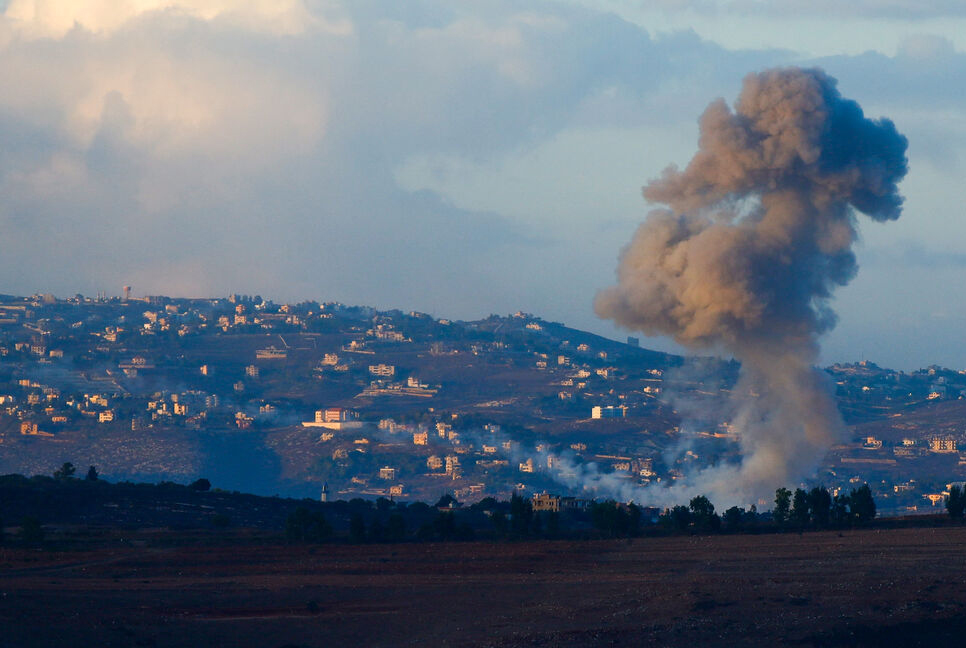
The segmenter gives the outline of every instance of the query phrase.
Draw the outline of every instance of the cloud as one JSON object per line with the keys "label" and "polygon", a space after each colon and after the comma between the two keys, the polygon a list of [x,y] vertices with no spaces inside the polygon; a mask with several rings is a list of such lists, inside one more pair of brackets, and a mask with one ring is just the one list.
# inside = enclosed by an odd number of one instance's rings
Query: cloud
{"label": "cloud", "polygon": [[966,6],[957,0],[854,0],[847,2],[832,0],[645,0],[641,5],[645,8],[671,12],[690,11],[701,13],[788,17],[803,16],[829,16],[918,20],[942,17],[966,17]]}
{"label": "cloud", "polygon": [[332,19],[311,12],[301,0],[251,0],[241,3],[230,0],[89,0],[82,2],[70,0],[12,0],[3,15],[19,35],[29,38],[59,38],[74,30],[82,30],[101,35],[108,35],[147,15],[164,14],[208,21],[221,21],[240,29],[276,35],[302,34],[310,29],[344,33],[352,29],[347,22],[338,18]]}
{"label": "cloud", "polygon": [[[613,251],[644,208],[638,188],[668,160],[686,160],[693,151],[694,118],[711,96],[730,95],[747,71],[789,62],[789,52],[725,49],[688,31],[655,35],[612,14],[561,2],[353,2],[133,0],[115,3],[11,0],[0,19],[0,268],[6,292],[90,293],[132,283],[136,293],[260,293],[280,299],[322,298],[430,310],[453,318],[524,309],[593,327],[592,294],[608,275]],[[919,84],[906,100],[924,129],[931,128],[937,105],[960,112],[954,91],[939,86],[958,79],[959,54],[944,47],[910,41],[906,54],[920,57],[902,70],[901,82]],[[876,107],[903,100],[901,83],[889,84],[899,58],[839,59],[827,65],[850,95]],[[937,64],[928,81],[916,81],[913,72],[925,57]],[[609,155],[600,134],[623,145],[621,155]],[[618,189],[629,197],[618,205],[599,196]]]}
{"label": "cloud", "polygon": [[641,92],[669,71],[641,64],[661,56],[646,33],[613,17],[546,7],[523,11],[510,4],[451,9],[436,1],[414,4],[411,11],[399,12],[390,4],[350,3],[342,7],[279,3],[174,2],[78,3],[13,1],[0,20],[0,81],[7,90],[0,99],[0,220],[6,234],[0,242],[0,265],[9,291],[87,292],[132,281],[143,292],[253,290],[288,298],[313,296],[421,307],[463,296],[463,308],[489,308],[515,291],[493,285],[536,238],[493,212],[458,207],[439,195],[398,187],[394,170],[413,154],[442,153],[484,159],[559,133],[590,98],[615,87],[627,97]]}

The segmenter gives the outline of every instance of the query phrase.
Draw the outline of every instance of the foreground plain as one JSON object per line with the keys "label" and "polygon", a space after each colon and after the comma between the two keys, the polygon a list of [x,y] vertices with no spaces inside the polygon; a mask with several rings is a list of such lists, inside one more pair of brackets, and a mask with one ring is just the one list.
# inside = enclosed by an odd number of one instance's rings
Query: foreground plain
{"label": "foreground plain", "polygon": [[759,535],[650,538],[617,541],[289,546],[246,537],[244,532],[188,538],[162,531],[104,532],[104,538],[90,537],[88,547],[62,551],[0,547],[0,644],[6,647],[71,645],[184,647],[211,646],[264,647],[301,646],[531,646],[640,645],[685,646],[785,645],[805,646],[962,645],[966,622],[966,527],[941,527]]}

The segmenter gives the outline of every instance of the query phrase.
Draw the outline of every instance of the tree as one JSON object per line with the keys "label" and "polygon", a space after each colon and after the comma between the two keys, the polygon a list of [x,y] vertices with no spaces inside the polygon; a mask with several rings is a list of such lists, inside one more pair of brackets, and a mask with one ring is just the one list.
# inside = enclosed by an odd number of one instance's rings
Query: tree
{"label": "tree", "polygon": [[661,514],[659,521],[662,525],[674,531],[686,531],[692,522],[692,514],[688,507],[681,505],[677,505]]}
{"label": "tree", "polygon": [[612,501],[594,503],[591,509],[591,518],[595,528],[612,537],[624,535],[632,535],[634,531],[632,527],[632,516],[629,508]]}
{"label": "tree", "polygon": [[828,526],[832,501],[829,491],[823,486],[814,487],[809,493],[808,498],[808,504],[810,509],[812,522],[815,526],[820,528]]}
{"label": "tree", "polygon": [[55,479],[62,480],[66,480],[72,477],[77,470],[71,462],[65,462],[62,466],[54,471],[53,476]]}
{"label": "tree", "polygon": [[434,535],[439,539],[445,541],[453,539],[457,533],[457,529],[455,521],[455,513],[447,511],[439,511],[432,524]]}
{"label": "tree", "polygon": [[290,542],[322,542],[330,536],[332,529],[321,512],[311,512],[304,506],[300,506],[286,518],[286,536]]}
{"label": "tree", "polygon": [[87,473],[86,478],[87,481],[97,481],[99,477],[98,473],[95,466],[91,465]]}
{"label": "tree", "polygon": [[870,488],[868,484],[863,484],[859,489],[851,491],[850,498],[850,507],[853,520],[861,524],[869,522],[875,518],[876,514],[876,506]]}
{"label": "tree", "polygon": [[487,496],[478,502],[470,506],[471,509],[481,511],[494,510],[498,507],[499,503],[493,496]]}
{"label": "tree", "polygon": [[641,523],[643,518],[643,510],[635,503],[631,502],[627,507],[628,523],[628,527],[627,532],[629,536],[636,537],[640,532]]}
{"label": "tree", "polygon": [[558,536],[560,531],[559,513],[551,511],[547,514],[546,535],[549,537],[554,538]]}
{"label": "tree", "polygon": [[201,478],[189,484],[188,488],[192,490],[202,492],[210,490],[211,484],[209,480],[205,478]]}
{"label": "tree", "polygon": [[966,510],[966,495],[963,490],[959,485],[953,484],[949,490],[949,496],[945,498],[945,506],[949,514],[952,519],[960,519],[964,517],[964,510]]}
{"label": "tree", "polygon": [[849,520],[849,513],[850,499],[848,495],[841,493],[833,498],[830,514],[831,523],[836,526],[841,526],[847,524]]}
{"label": "tree", "polygon": [[742,528],[746,514],[745,510],[737,506],[733,506],[726,510],[724,514],[723,519],[726,529],[730,531],[737,531]]}
{"label": "tree", "polygon": [[349,536],[350,542],[357,543],[361,543],[365,541],[365,523],[363,518],[359,513],[355,513],[350,517],[349,532]]}
{"label": "tree", "polygon": [[458,507],[459,503],[455,497],[451,494],[447,493],[440,497],[440,499],[436,502],[435,506],[438,508],[453,508]]}
{"label": "tree", "polygon": [[791,501],[791,491],[784,487],[776,489],[775,506],[772,513],[774,521],[780,526],[784,526],[787,522],[789,518]]}
{"label": "tree", "polygon": [[752,504],[748,510],[745,513],[743,517],[743,523],[745,530],[754,532],[757,531],[759,520],[759,516],[756,504]]}
{"label": "tree", "polygon": [[495,510],[491,516],[491,521],[497,533],[502,536],[507,534],[508,528],[507,516],[501,509]]}
{"label": "tree", "polygon": [[404,540],[406,536],[406,523],[404,517],[399,513],[392,513],[388,519],[386,529],[386,537],[389,542],[399,542]]}
{"label": "tree", "polygon": [[797,488],[793,496],[790,517],[799,527],[804,527],[808,524],[810,517],[810,512],[808,502],[808,494],[802,488]]}
{"label": "tree", "polygon": [[377,517],[370,523],[368,535],[369,539],[374,542],[383,542],[386,538],[385,528]]}
{"label": "tree", "polygon": [[720,527],[720,518],[715,514],[715,510],[713,505],[707,497],[703,495],[695,496],[690,502],[689,505],[695,527],[703,531],[716,530]]}
{"label": "tree", "polygon": [[529,533],[532,518],[533,514],[531,501],[513,493],[511,497],[510,506],[510,523],[514,535],[523,536]]}

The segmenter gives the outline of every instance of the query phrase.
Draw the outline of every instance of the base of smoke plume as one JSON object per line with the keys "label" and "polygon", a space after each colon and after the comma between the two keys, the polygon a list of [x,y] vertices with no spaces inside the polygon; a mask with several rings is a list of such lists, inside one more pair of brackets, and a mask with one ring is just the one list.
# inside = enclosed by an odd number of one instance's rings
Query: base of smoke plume
{"label": "base of smoke plume", "polygon": [[[742,378],[732,391],[734,397],[714,411],[694,400],[689,402],[685,391],[673,388],[677,384],[691,384],[708,380],[706,370],[715,364],[693,363],[666,374],[663,398],[688,418],[682,421],[682,428],[687,431],[690,420],[732,421],[736,428],[741,457],[739,461],[694,468],[672,483],[638,484],[627,473],[605,472],[596,462],[580,462],[573,451],[551,452],[536,449],[542,442],[525,445],[505,434],[495,434],[478,430],[459,430],[460,438],[478,446],[493,445],[498,448],[497,456],[509,461],[511,467],[532,458],[539,467],[540,473],[556,482],[573,494],[589,498],[613,500],[663,508],[685,503],[697,495],[706,495],[720,507],[747,506],[769,500],[775,489],[785,484],[799,482],[813,473],[828,447],[825,443],[803,449],[796,464],[790,468],[784,458],[786,448],[781,450],[781,460],[771,460],[768,453],[774,448],[753,435],[742,434],[742,428],[769,394],[768,385],[755,385],[753,379]],[[694,434],[681,434],[679,442],[663,451],[666,465],[673,465],[676,458],[684,455],[693,443]],[[809,367],[815,381],[822,382],[823,373]],[[780,470],[760,470],[760,463],[777,466]],[[375,433],[388,441],[393,435],[378,429]],[[834,409],[826,384],[823,391]],[[502,445],[510,440],[511,451],[506,451]],[[548,467],[548,458],[555,457],[554,467]],[[451,446],[441,443],[433,443],[442,449]]]}

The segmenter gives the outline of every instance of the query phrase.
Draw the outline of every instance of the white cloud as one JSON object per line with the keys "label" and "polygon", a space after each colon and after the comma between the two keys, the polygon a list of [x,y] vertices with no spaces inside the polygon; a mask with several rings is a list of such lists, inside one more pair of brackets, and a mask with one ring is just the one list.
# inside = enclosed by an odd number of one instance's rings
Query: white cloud
{"label": "white cloud", "polygon": [[311,13],[301,0],[247,0],[243,2],[230,0],[11,0],[3,16],[23,35],[31,38],[62,37],[72,30],[80,29],[102,35],[113,33],[134,20],[147,14],[165,13],[209,21],[221,20],[244,29],[278,35],[300,34],[308,30],[319,29],[345,33],[352,28],[344,19],[329,20]]}
{"label": "white cloud", "polygon": [[154,20],[137,23],[110,35],[96,36],[74,31],[57,40],[31,41],[13,40],[0,50],[0,81],[6,89],[0,105],[36,129],[64,138],[69,146],[85,150],[104,128],[113,128],[126,144],[141,149],[146,154],[169,157],[196,151],[219,158],[248,159],[256,149],[264,160],[310,148],[324,134],[326,114],[324,93],[288,71],[262,61],[257,53],[238,52],[217,40],[222,32],[194,22],[173,24],[158,15]]}
{"label": "white cloud", "polygon": [[744,0],[642,0],[641,7],[671,12],[689,11],[705,13],[722,14],[797,16],[807,15],[885,18],[919,19],[950,16],[966,16],[966,6],[959,0]]}

